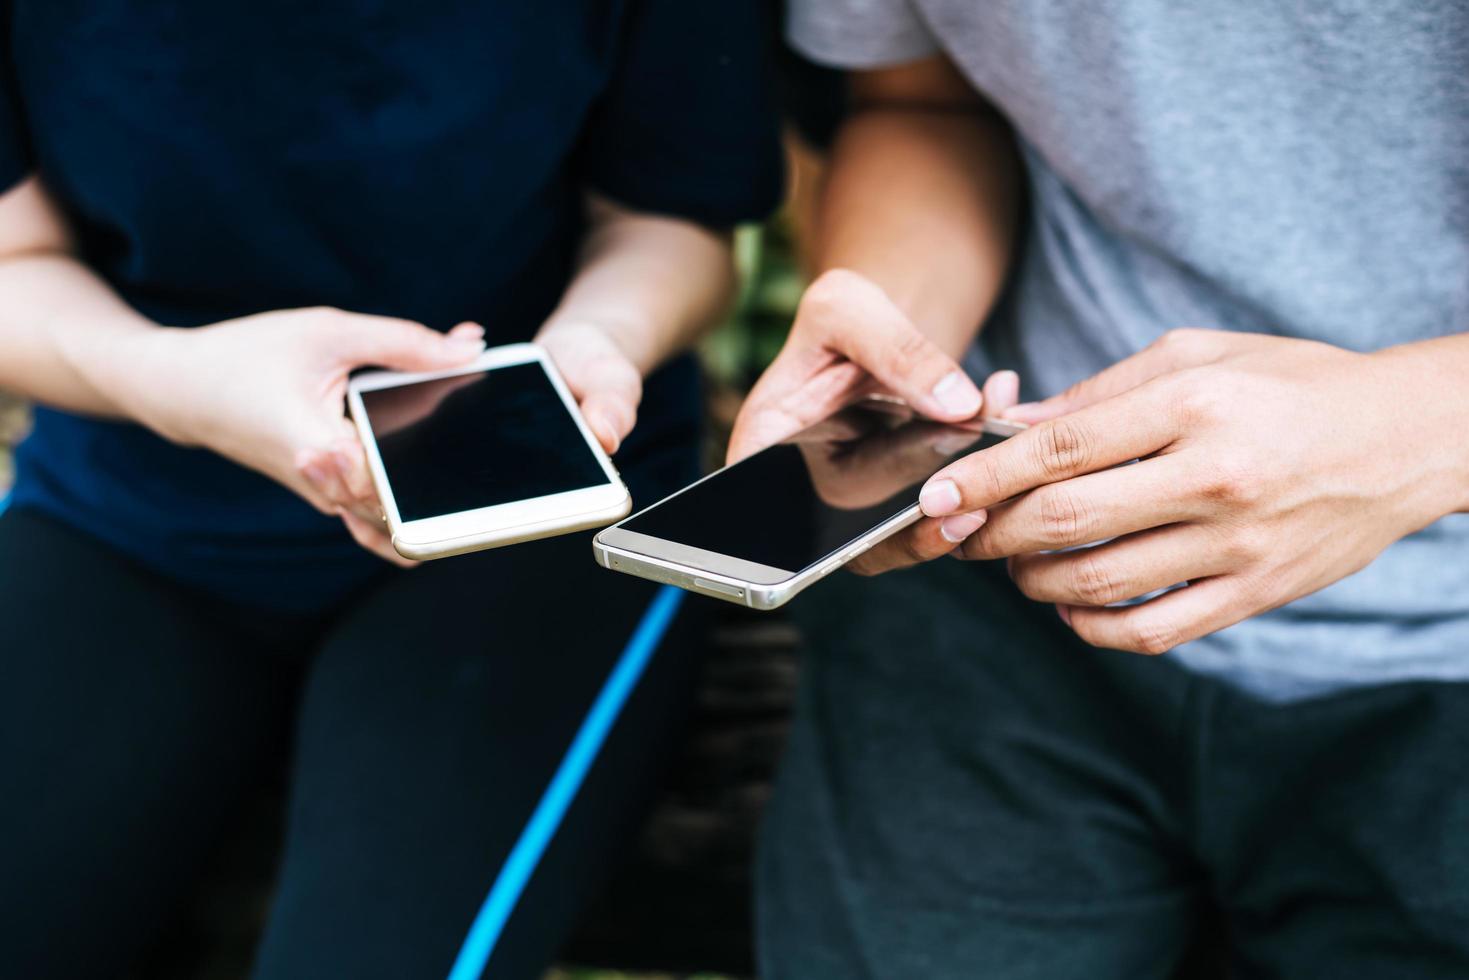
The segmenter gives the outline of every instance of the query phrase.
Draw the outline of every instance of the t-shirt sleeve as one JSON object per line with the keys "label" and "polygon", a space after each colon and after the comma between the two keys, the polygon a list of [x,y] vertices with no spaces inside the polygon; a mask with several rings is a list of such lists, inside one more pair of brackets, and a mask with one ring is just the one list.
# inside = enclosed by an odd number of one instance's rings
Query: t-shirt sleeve
{"label": "t-shirt sleeve", "polygon": [[583,174],[591,187],[632,208],[683,217],[717,228],[764,217],[779,204],[783,188],[784,165],[772,88],[767,5],[753,0],[641,0],[631,5],[614,74],[591,120],[582,145]]}
{"label": "t-shirt sleeve", "polygon": [[9,29],[10,6],[7,0],[0,0],[0,193],[9,190],[31,170],[31,162],[12,69]]}
{"label": "t-shirt sleeve", "polygon": [[813,61],[827,66],[851,69],[879,68],[922,59],[939,51],[939,46],[911,0],[790,0],[787,19],[787,35],[792,46]]}

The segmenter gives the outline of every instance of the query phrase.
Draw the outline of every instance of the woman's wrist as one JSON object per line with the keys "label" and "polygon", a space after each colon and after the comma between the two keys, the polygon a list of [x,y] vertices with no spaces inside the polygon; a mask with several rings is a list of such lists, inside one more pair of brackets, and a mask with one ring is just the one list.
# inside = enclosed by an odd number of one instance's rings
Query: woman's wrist
{"label": "woman's wrist", "polygon": [[175,394],[183,368],[184,347],[190,331],[139,320],[123,324],[101,336],[94,336],[90,342],[64,351],[64,355],[73,368],[120,416],[149,428],[171,441],[192,446],[198,442],[187,433]]}
{"label": "woman's wrist", "polygon": [[615,353],[635,367],[641,376],[646,377],[663,358],[663,354],[650,341],[644,328],[629,318],[556,315],[546,322],[538,333],[536,341],[543,344],[551,337],[553,343],[583,344],[605,348],[608,353]]}

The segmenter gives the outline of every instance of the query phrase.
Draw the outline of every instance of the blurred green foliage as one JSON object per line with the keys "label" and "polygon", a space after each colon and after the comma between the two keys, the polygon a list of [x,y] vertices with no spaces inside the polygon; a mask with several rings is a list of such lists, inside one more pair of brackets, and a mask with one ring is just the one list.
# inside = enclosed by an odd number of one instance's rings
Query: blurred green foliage
{"label": "blurred green foliage", "polygon": [[716,384],[745,390],[778,352],[786,336],[805,284],[796,256],[789,223],[779,215],[766,224],[740,227],[735,236],[735,255],[740,283],[739,295],[728,317],[701,344],[700,353],[709,375]]}

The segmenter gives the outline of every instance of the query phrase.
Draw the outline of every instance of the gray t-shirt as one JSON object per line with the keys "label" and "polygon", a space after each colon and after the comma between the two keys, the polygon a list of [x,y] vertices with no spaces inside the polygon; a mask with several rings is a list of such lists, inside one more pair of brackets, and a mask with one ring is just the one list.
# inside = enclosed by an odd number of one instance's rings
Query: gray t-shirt
{"label": "gray t-shirt", "polygon": [[[1459,0],[1117,0],[1104,4],[1072,0],[793,0],[789,30],[794,45],[818,62],[855,69],[896,64],[944,51],[1012,123],[1021,139],[1030,182],[1031,214],[1011,302],[986,328],[971,368],[1012,367],[1020,371],[1030,397],[1049,395],[1142,348],[1172,327],[1201,326],[1311,338],[1362,351],[1469,330],[1469,5]],[[1267,697],[1286,700],[1354,685],[1418,678],[1469,679],[1469,515],[1453,515],[1394,545],[1365,570],[1298,602],[1181,648],[1170,656]]]}

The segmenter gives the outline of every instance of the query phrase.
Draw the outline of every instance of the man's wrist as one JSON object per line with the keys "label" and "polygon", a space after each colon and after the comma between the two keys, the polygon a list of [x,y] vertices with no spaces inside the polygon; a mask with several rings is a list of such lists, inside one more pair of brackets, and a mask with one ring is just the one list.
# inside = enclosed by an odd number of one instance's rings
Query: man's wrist
{"label": "man's wrist", "polygon": [[1469,393],[1469,333],[1390,348],[1373,355],[1397,379],[1393,387],[1405,404],[1413,406],[1414,417],[1404,431],[1420,433],[1418,449],[1423,456],[1435,519],[1455,512],[1469,512]]}

